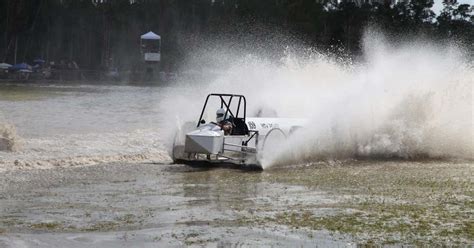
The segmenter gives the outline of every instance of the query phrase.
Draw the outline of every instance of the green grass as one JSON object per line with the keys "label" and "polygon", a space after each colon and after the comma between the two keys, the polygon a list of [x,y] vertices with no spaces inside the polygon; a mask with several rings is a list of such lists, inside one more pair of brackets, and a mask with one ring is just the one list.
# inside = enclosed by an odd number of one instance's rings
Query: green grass
{"label": "green grass", "polygon": [[91,232],[100,231],[100,232],[107,231],[116,230],[120,225],[120,223],[113,221],[100,221],[88,227],[81,228],[81,231]]}
{"label": "green grass", "polygon": [[39,223],[35,223],[30,225],[30,227],[34,229],[47,230],[56,230],[64,228],[62,227],[64,226],[60,223],[58,222],[43,222]]}
{"label": "green grass", "polygon": [[[259,213],[236,219],[235,224],[243,226],[281,224],[297,229],[304,228],[311,230],[328,230],[336,233],[349,234],[362,243],[389,244],[397,243],[420,244],[474,244],[474,163],[431,162],[377,161],[352,162],[348,165],[330,166],[324,164],[288,169],[276,169],[257,174],[247,174],[245,178],[237,178],[240,184],[261,181],[303,186],[311,190],[320,190],[336,197],[345,196],[336,203],[320,205],[311,202],[290,206],[284,211],[277,211],[270,217],[258,217]],[[222,185],[235,183],[236,178],[226,178],[220,175],[215,176],[212,180],[218,180]],[[320,207],[333,209],[335,214],[315,215]],[[256,210],[264,212],[273,210],[269,207]]]}

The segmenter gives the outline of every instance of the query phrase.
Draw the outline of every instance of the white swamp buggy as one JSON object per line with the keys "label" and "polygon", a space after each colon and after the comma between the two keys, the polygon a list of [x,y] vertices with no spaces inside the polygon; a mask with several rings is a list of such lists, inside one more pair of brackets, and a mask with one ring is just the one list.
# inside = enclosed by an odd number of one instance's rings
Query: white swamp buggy
{"label": "white swamp buggy", "polygon": [[[171,155],[175,163],[193,164],[194,163],[230,163],[261,168],[263,163],[267,157],[272,155],[285,141],[293,132],[302,127],[305,123],[304,119],[277,118],[251,117],[246,116],[247,107],[246,99],[243,95],[225,94],[209,94],[206,99],[198,121],[186,123],[179,128],[176,134]],[[227,130],[225,132],[222,124],[213,121],[207,122],[203,119],[204,115],[208,109],[215,112],[216,109],[221,110],[226,123],[232,126],[231,131]],[[216,102],[218,106],[208,106],[209,99],[215,99],[211,102]]]}

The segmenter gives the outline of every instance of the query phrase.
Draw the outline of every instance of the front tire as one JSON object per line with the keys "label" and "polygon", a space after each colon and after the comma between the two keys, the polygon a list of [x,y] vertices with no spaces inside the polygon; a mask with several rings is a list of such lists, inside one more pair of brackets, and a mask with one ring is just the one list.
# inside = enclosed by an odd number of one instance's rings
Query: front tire
{"label": "front tire", "polygon": [[269,131],[265,137],[264,141],[259,153],[258,160],[259,163],[262,168],[272,163],[272,162],[276,157],[281,150],[286,141],[286,136],[284,133],[281,129],[273,129]]}

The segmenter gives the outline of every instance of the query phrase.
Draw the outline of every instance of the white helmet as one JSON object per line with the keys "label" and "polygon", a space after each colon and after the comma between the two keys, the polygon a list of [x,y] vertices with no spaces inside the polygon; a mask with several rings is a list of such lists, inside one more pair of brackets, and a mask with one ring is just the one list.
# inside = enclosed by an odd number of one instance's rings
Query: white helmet
{"label": "white helmet", "polygon": [[222,108],[221,108],[217,110],[216,113],[216,122],[218,122],[218,123],[223,121],[224,119],[225,121],[225,110]]}

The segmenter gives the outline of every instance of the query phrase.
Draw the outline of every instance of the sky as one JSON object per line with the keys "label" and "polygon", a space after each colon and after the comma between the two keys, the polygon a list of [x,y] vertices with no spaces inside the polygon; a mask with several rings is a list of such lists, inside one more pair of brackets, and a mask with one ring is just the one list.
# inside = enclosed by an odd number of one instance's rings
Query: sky
{"label": "sky", "polygon": [[[443,0],[434,0],[434,5],[432,9],[438,15],[443,8],[443,3],[442,5]],[[467,4],[474,5],[474,0],[458,0],[458,3],[461,4]]]}

